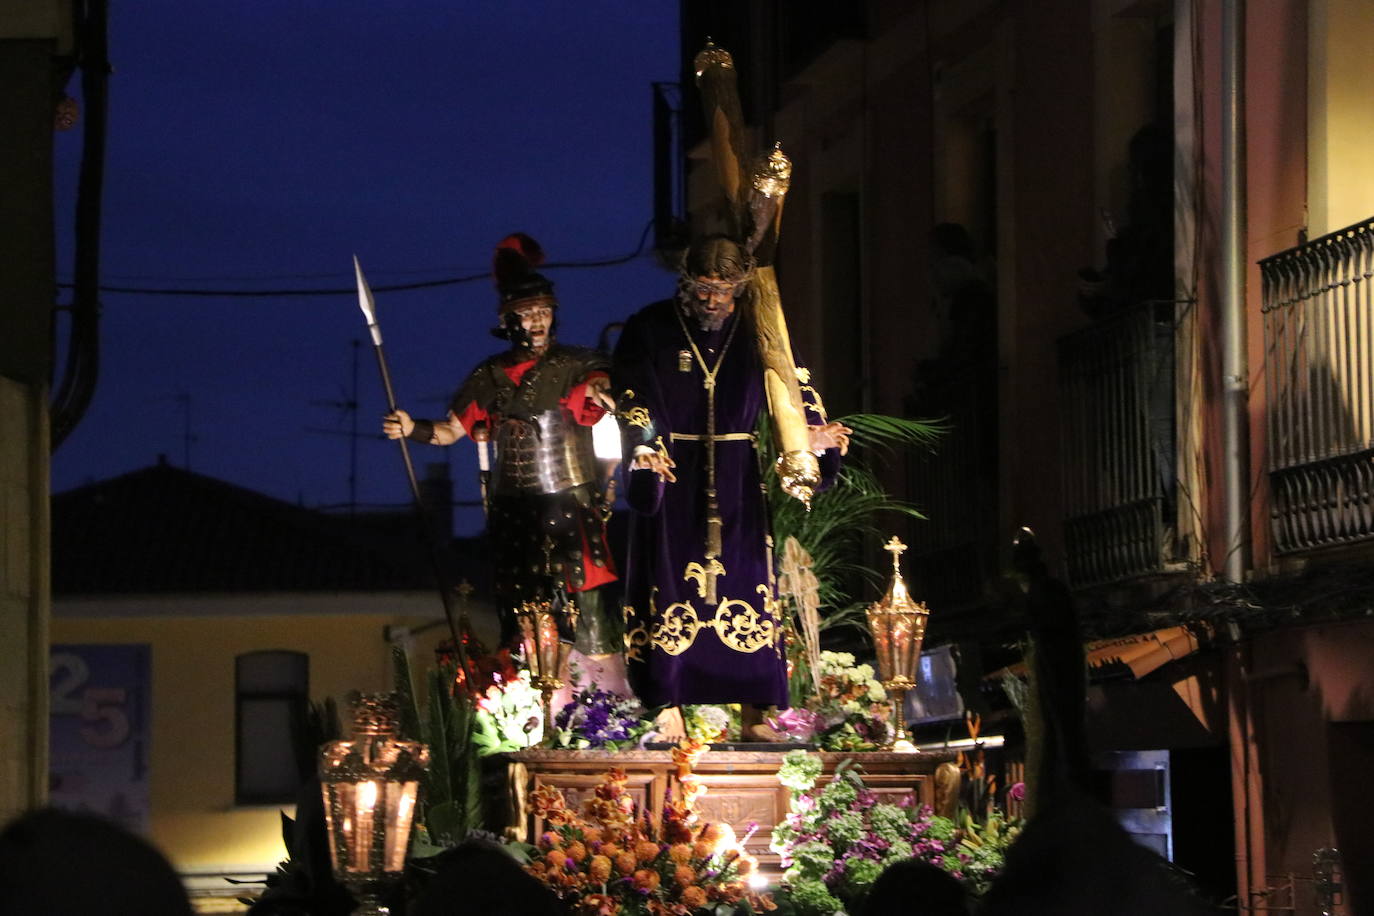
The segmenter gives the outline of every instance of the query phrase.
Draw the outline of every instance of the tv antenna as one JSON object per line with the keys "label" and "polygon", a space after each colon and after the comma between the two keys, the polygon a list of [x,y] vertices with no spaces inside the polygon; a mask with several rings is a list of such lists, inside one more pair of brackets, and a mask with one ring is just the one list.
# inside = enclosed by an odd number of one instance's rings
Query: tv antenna
{"label": "tv antenna", "polygon": [[[338,409],[340,418],[348,417],[349,429],[306,427],[307,432],[326,435],[344,436],[349,439],[348,512],[352,516],[357,505],[358,439],[364,435],[359,432],[359,357],[360,341],[356,338],[351,341],[351,388],[348,392],[341,391],[339,399],[317,399],[309,402],[311,406],[326,406]],[[373,434],[366,438],[376,438]]]}

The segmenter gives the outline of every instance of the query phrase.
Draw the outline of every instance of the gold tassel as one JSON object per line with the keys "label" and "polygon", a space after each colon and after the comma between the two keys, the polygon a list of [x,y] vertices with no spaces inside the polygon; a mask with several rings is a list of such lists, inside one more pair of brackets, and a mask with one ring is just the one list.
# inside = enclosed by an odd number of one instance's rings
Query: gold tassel
{"label": "gold tassel", "polygon": [[705,558],[709,560],[720,556],[722,549],[722,520],[720,516],[715,491],[711,489],[708,493],[706,528]]}

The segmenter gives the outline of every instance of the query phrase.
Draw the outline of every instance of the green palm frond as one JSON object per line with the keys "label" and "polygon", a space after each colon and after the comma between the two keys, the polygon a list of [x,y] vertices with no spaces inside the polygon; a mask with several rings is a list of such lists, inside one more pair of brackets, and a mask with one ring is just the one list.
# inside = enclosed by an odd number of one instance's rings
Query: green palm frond
{"label": "green palm frond", "polygon": [[783,494],[777,483],[771,433],[765,421],[760,431],[761,454],[776,548],[780,551],[790,535],[812,556],[812,570],[819,581],[824,628],[862,624],[864,607],[851,592],[851,583],[863,583],[864,589],[883,586],[884,574],[863,564],[864,545],[886,539],[895,520],[926,518],[913,503],[889,495],[862,455],[887,459],[892,453],[910,449],[931,450],[947,428],[943,421],[923,421],[877,414],[855,414],[839,419],[853,430],[852,448],[833,486],[813,499],[809,512],[802,503]]}
{"label": "green palm frond", "polygon": [[839,418],[840,422],[854,430],[854,441],[862,446],[892,449],[916,447],[933,450],[937,441],[950,430],[946,419],[930,420],[917,420],[878,414],[852,414]]}

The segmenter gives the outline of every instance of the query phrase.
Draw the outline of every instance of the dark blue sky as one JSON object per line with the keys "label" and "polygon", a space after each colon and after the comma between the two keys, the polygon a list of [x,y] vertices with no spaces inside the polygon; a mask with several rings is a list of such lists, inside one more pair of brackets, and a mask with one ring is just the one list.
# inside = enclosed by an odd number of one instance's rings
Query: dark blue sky
{"label": "dark blue sky", "polygon": [[[349,286],[355,251],[374,286],[486,271],[494,243],[509,231],[524,230],[541,240],[552,261],[594,260],[633,252],[651,215],[650,83],[675,79],[678,67],[677,3],[666,0],[556,2],[303,0],[206,5],[174,0],[111,4],[111,93],[102,250],[103,283],[111,286],[255,289]],[[349,398],[353,340],[367,337],[353,296],[200,298],[105,293],[100,376],[91,410],[52,461],[55,491],[147,466],[163,452],[173,464],[185,464],[184,422],[189,394],[191,469],[288,500],[318,507],[348,499],[349,438],[306,431],[310,427],[347,431],[351,423],[339,409],[310,403]],[[378,308],[399,401],[423,415],[442,414],[442,401],[477,360],[501,346],[487,332],[494,322],[495,294],[486,280],[427,291],[378,293]],[[668,292],[673,281],[647,253],[622,267],[550,270],[560,296],[560,339],[590,345],[603,325]],[[408,496],[395,444],[378,439],[359,442],[358,498],[363,504],[400,503]],[[59,264],[67,276],[80,131],[58,135]],[[360,352],[361,427],[375,430],[385,402],[369,345]],[[465,443],[450,451],[459,499],[475,496],[473,450]],[[415,448],[418,463],[446,458],[439,449]]]}

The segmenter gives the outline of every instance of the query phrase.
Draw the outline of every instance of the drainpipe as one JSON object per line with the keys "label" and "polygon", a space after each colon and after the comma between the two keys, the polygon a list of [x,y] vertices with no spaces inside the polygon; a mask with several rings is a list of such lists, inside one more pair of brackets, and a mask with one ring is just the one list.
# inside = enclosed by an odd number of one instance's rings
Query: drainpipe
{"label": "drainpipe", "polygon": [[[1250,564],[1248,469],[1248,381],[1245,282],[1246,269],[1245,204],[1244,87],[1244,0],[1221,0],[1222,85],[1221,166],[1221,235],[1222,425],[1225,559],[1221,573],[1232,583],[1241,583]],[[1239,903],[1242,910],[1263,902],[1266,879],[1263,800],[1259,790],[1258,750],[1254,726],[1254,695],[1247,680],[1249,646],[1241,642],[1238,628],[1232,628],[1233,655],[1230,683],[1230,739]]]}
{"label": "drainpipe", "polygon": [[1241,583],[1249,566],[1248,434],[1248,385],[1245,284],[1246,253],[1244,198],[1243,66],[1244,0],[1223,0],[1221,29],[1222,53],[1221,246],[1222,270],[1221,313],[1223,392],[1223,473],[1225,505],[1225,560],[1222,572],[1230,582]]}

